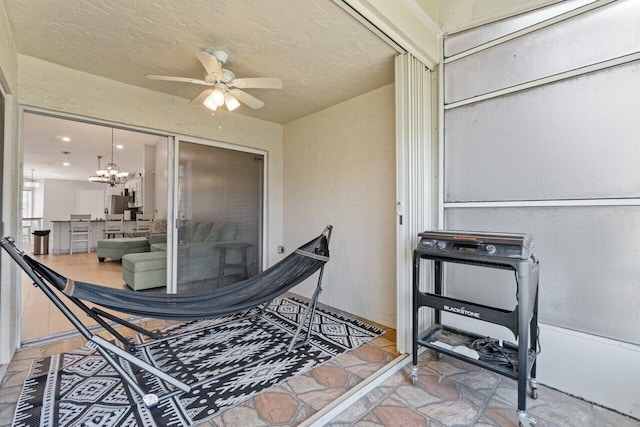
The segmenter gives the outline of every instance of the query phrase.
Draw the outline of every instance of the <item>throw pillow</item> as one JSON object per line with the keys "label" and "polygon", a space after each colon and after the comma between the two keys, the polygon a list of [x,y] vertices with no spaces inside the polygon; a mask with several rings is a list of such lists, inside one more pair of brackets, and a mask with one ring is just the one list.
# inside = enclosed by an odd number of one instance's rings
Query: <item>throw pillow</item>
{"label": "throw pillow", "polygon": [[226,223],[225,223],[221,231],[220,232],[220,239],[218,240],[225,241],[229,241],[234,240],[236,239],[237,231],[237,226],[235,223],[230,222]]}
{"label": "throw pillow", "polygon": [[214,223],[212,228],[211,229],[209,234],[205,240],[207,242],[215,242],[219,240],[220,240],[220,232],[222,228],[223,224],[218,223]]}
{"label": "throw pillow", "polygon": [[157,234],[166,233],[167,231],[167,220],[165,219],[154,219],[151,224],[150,229],[150,234]]}
{"label": "throw pillow", "polygon": [[209,235],[211,228],[214,224],[211,222],[203,222],[198,225],[198,226],[193,236],[192,242],[203,242],[208,235]]}

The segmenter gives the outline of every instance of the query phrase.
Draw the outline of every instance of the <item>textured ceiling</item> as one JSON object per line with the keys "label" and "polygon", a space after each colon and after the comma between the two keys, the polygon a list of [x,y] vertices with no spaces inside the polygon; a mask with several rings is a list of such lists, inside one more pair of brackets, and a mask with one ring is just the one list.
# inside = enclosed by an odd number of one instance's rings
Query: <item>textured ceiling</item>
{"label": "textured ceiling", "polygon": [[194,55],[196,51],[214,47],[225,47],[232,55],[225,67],[234,72],[237,77],[279,77],[285,86],[282,90],[250,89],[245,90],[266,103],[262,109],[253,110],[243,105],[234,112],[261,119],[283,124],[393,82],[393,50],[330,0],[63,0],[4,0],[18,52],[92,74],[184,98],[186,104],[205,87],[186,83],[153,81],[145,78],[146,74],[155,74],[202,78],[204,70]]}

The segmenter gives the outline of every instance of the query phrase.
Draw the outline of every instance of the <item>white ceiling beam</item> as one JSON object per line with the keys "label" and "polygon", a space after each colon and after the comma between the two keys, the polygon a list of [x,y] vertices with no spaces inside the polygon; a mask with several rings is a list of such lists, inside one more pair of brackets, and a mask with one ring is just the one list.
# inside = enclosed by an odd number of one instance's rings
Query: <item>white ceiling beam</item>
{"label": "white ceiling beam", "polygon": [[413,0],[399,0],[395,1],[377,0],[334,0],[334,2],[357,18],[398,50],[409,52],[432,70],[437,63],[440,56],[438,38],[440,31],[438,26],[424,10]]}

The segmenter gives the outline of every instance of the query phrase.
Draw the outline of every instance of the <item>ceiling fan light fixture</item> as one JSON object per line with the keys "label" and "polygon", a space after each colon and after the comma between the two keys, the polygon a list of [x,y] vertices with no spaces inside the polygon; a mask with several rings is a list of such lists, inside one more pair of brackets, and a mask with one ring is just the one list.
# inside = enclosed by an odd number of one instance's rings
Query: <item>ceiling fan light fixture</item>
{"label": "ceiling fan light fixture", "polygon": [[213,91],[209,97],[210,97],[215,104],[219,107],[223,105],[225,101],[225,98],[223,89],[219,87],[215,87]]}
{"label": "ceiling fan light fixture", "polygon": [[282,89],[283,85],[281,80],[276,77],[258,77],[236,78],[235,73],[223,67],[229,58],[229,53],[223,49],[213,48],[196,52],[196,56],[206,72],[203,80],[187,77],[152,75],[147,75],[148,79],[167,81],[183,82],[209,86],[210,88],[204,90],[189,102],[194,105],[203,105],[213,111],[226,104],[228,110],[233,111],[241,104],[245,104],[254,110],[264,107],[264,102],[240,89]]}
{"label": "ceiling fan light fixture", "polygon": [[203,101],[203,105],[210,109],[214,111],[216,111],[218,106],[214,103],[211,95],[210,95]]}
{"label": "ceiling fan light fixture", "polygon": [[236,108],[240,106],[240,102],[232,95],[228,93],[227,92],[224,96],[224,98],[225,104],[228,110],[231,111],[235,110]]}

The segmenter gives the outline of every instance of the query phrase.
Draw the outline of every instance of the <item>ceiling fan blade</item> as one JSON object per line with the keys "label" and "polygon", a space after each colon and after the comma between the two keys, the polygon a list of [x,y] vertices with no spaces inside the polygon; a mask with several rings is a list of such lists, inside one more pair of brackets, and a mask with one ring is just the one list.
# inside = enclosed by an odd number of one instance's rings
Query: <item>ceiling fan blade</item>
{"label": "ceiling fan blade", "polygon": [[282,81],[276,77],[264,77],[260,78],[239,78],[235,79],[230,83],[235,87],[243,89],[248,88],[280,89],[282,89],[283,85]]}
{"label": "ceiling fan blade", "polygon": [[213,85],[205,81],[206,80],[197,79],[182,77],[167,76],[155,75],[147,75],[146,78],[154,80],[171,81],[191,83],[209,86]]}
{"label": "ceiling fan blade", "polygon": [[252,96],[245,92],[238,89],[231,89],[229,92],[237,98],[241,102],[247,105],[253,109],[258,109],[264,106],[264,102]]}
{"label": "ceiling fan blade", "polygon": [[190,101],[190,104],[202,104],[205,100],[213,91],[213,89],[205,89],[204,91],[200,93],[200,94]]}
{"label": "ceiling fan blade", "polygon": [[209,75],[216,80],[220,80],[224,77],[222,69],[216,57],[206,52],[200,51],[196,52],[196,56],[203,66]]}

